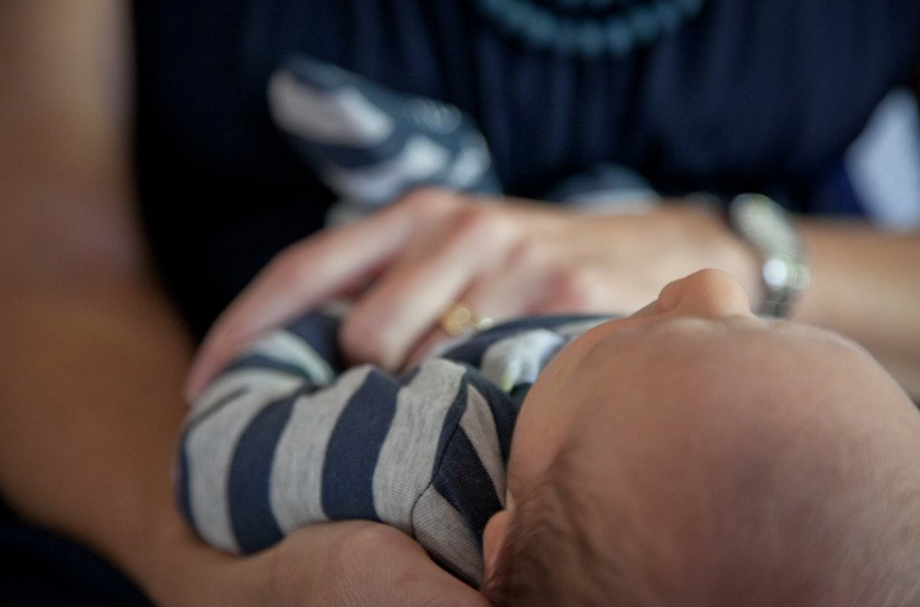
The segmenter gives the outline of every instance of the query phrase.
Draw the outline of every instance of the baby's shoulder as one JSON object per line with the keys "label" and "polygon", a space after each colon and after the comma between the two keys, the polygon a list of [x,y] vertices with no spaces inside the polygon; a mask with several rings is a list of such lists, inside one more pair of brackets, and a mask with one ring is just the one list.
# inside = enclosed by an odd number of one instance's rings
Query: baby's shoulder
{"label": "baby's shoulder", "polygon": [[532,384],[543,369],[567,344],[591,328],[609,319],[609,316],[562,315],[529,317],[502,324],[461,342],[452,344],[439,356],[444,359],[465,364],[478,370],[487,381],[506,393],[511,393],[522,386]]}

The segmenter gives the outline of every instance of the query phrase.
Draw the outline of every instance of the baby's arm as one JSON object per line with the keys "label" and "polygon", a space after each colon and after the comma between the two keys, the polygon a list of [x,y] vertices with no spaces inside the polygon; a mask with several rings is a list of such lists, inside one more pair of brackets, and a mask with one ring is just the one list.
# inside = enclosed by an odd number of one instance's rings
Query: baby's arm
{"label": "baby's arm", "polygon": [[450,436],[467,406],[466,365],[432,358],[412,372],[393,376],[368,365],[336,375],[338,318],[312,314],[287,329],[276,331],[261,339],[218,376],[195,403],[184,430],[178,469],[178,491],[181,508],[197,532],[210,544],[236,553],[249,553],[271,545],[290,532],[308,524],[330,520],[365,519],[386,523],[416,536],[412,516],[417,501],[432,482],[432,475],[444,450],[442,435]]}
{"label": "baby's arm", "polygon": [[[281,539],[282,530],[270,506],[273,495],[272,463],[296,402],[303,398],[315,398],[337,379],[338,353],[335,346],[338,320],[328,315],[311,314],[288,328],[275,331],[258,341],[216,377],[193,405],[184,427],[177,469],[177,489],[181,510],[198,533],[210,544],[233,552],[248,553],[270,545]],[[328,439],[329,424],[315,423],[301,433],[302,448],[307,451]],[[353,383],[343,376],[336,385],[342,384],[343,390],[331,389],[320,411],[334,410],[348,398],[345,389]],[[304,523],[325,520],[315,509],[307,509]]]}
{"label": "baby's arm", "polygon": [[362,518],[389,524],[416,538],[438,561],[461,578],[475,584],[481,573],[481,533],[486,520],[500,507],[504,498],[504,474],[517,407],[539,371],[565,343],[599,319],[535,319],[498,327],[455,347],[439,358],[427,359],[417,370],[394,376],[367,365],[338,374],[337,318],[312,314],[285,330],[275,331],[259,341],[218,376],[196,402],[183,433],[178,472],[179,503],[188,520],[207,542],[233,552],[248,553],[269,546],[300,527],[316,522]]}

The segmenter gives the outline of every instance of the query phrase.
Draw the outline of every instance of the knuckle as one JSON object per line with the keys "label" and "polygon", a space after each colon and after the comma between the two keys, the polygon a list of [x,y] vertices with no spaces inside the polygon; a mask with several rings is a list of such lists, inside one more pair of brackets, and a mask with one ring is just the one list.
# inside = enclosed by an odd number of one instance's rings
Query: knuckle
{"label": "knuckle", "polygon": [[550,282],[550,291],[553,299],[560,304],[570,308],[574,311],[585,310],[592,308],[596,301],[598,278],[593,271],[585,269],[574,270],[570,269],[564,269],[553,273]]}
{"label": "knuckle", "polygon": [[413,215],[420,215],[425,216],[436,215],[447,210],[456,204],[456,197],[448,191],[431,187],[419,187],[407,193],[394,206],[401,211]]}
{"label": "knuckle", "polygon": [[349,360],[355,363],[377,363],[387,369],[393,367],[391,359],[395,346],[389,332],[382,329],[386,323],[381,321],[379,311],[372,316],[363,310],[355,310],[341,327],[339,337],[344,353]]}
{"label": "knuckle", "polygon": [[464,245],[474,247],[485,254],[491,254],[504,253],[515,239],[518,233],[517,226],[501,209],[495,208],[491,205],[478,203],[470,203],[458,210],[452,218],[449,233],[451,239]]}
{"label": "knuckle", "polygon": [[544,247],[538,242],[534,240],[525,238],[520,240],[514,247],[510,255],[511,263],[517,268],[530,270],[546,268],[548,257]]}
{"label": "knuckle", "polygon": [[493,219],[493,211],[484,205],[478,204],[467,204],[455,213],[452,224],[455,233],[477,233],[482,231],[488,229]]}
{"label": "knuckle", "polygon": [[487,214],[488,218],[484,231],[484,235],[489,241],[505,245],[509,245],[519,238],[522,233],[522,229],[520,223],[512,216],[500,208],[493,208],[492,206],[480,205]]}

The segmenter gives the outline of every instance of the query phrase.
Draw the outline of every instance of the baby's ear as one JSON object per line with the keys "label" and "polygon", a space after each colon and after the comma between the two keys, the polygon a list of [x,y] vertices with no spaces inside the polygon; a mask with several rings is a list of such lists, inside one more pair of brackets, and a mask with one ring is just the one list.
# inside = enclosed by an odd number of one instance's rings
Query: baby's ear
{"label": "baby's ear", "polygon": [[508,526],[510,518],[509,510],[505,509],[498,512],[491,517],[484,530],[483,544],[484,562],[483,580],[488,580],[492,575],[498,560],[499,555],[506,540]]}

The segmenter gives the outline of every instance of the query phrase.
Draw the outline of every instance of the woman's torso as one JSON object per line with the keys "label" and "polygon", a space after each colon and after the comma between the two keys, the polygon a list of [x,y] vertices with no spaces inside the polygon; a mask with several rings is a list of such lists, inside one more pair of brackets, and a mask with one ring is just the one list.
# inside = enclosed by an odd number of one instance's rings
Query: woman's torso
{"label": "woman's torso", "polygon": [[[834,164],[887,90],[912,76],[920,10],[909,0],[705,0],[698,15],[622,57],[603,52],[591,58],[521,40],[479,11],[476,0],[338,0],[324,3],[286,0],[239,0],[224,2],[163,0],[135,5],[138,46],[138,142],[140,186],[155,244],[171,229],[169,247],[162,247],[167,275],[192,287],[188,264],[198,263],[214,284],[195,287],[218,291],[217,299],[196,313],[205,322],[279,246],[317,228],[331,196],[296,158],[271,123],[264,94],[269,73],[290,53],[305,53],[352,70],[399,91],[421,94],[456,104],[474,117],[487,138],[506,191],[531,197],[576,173],[602,163],[618,163],[636,170],[666,195],[706,190],[728,193],[746,190],[772,191],[804,211],[810,185]],[[580,4],[555,0],[528,0],[559,17],[568,16],[552,5]],[[197,222],[187,211],[193,205],[208,218]],[[190,261],[202,249],[207,260]]]}

